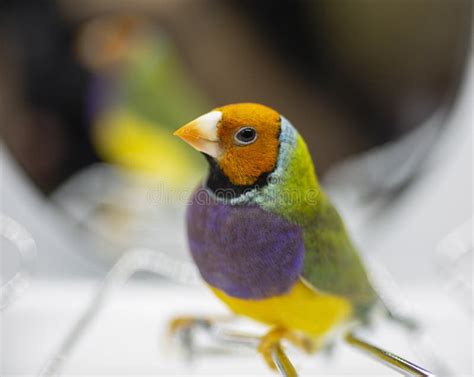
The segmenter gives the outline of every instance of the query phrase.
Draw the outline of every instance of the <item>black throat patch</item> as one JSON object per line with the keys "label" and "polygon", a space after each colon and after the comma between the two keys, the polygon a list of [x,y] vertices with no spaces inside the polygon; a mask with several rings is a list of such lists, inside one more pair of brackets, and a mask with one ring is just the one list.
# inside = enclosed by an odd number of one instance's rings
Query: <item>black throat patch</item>
{"label": "black throat patch", "polygon": [[251,185],[236,185],[232,183],[219,166],[217,162],[211,157],[205,154],[204,154],[210,166],[210,171],[206,183],[206,187],[215,195],[220,198],[231,199],[236,198],[249,191],[256,189],[260,189],[266,186],[269,182],[269,176],[272,172],[265,173],[259,176],[255,183]]}

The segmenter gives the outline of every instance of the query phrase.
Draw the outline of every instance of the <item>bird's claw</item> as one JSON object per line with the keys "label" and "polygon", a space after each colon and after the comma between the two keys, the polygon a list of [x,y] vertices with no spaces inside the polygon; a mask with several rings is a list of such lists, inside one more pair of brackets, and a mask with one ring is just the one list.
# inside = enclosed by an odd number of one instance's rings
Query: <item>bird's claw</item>
{"label": "bird's claw", "polygon": [[168,325],[168,342],[176,338],[177,338],[187,360],[190,361],[193,359],[194,351],[194,330],[200,328],[206,330],[210,330],[213,325],[214,320],[210,318],[202,317],[182,316],[184,317],[178,317],[171,320]]}
{"label": "bird's claw", "polygon": [[281,341],[286,340],[296,347],[302,350],[306,353],[311,353],[315,351],[316,347],[315,343],[309,338],[284,328],[276,327],[271,330],[261,338],[258,348],[268,366],[273,369],[277,369],[277,365],[275,364],[274,357],[275,352],[281,350]]}
{"label": "bird's claw", "polygon": [[176,335],[178,332],[191,330],[198,327],[205,328],[211,328],[213,321],[211,318],[200,317],[184,316],[182,317],[178,317],[171,320],[168,325],[168,335],[172,336]]}

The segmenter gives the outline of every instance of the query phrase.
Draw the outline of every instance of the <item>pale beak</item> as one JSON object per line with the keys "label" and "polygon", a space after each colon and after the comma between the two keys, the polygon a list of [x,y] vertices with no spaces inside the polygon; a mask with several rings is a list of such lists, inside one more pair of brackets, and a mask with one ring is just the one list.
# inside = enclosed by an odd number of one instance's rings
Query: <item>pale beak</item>
{"label": "pale beak", "polygon": [[221,153],[221,149],[219,145],[219,139],[217,135],[217,126],[222,117],[222,113],[219,111],[212,111],[203,115],[175,131],[174,134],[192,146],[197,150],[202,152],[212,157],[217,158]]}

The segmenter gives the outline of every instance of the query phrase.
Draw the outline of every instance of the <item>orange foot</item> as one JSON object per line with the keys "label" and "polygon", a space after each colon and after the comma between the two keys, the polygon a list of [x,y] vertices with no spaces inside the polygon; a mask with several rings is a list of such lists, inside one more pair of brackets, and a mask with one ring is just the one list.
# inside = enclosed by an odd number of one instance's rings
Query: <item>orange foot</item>
{"label": "orange foot", "polygon": [[[290,371],[294,371],[294,376],[296,376],[294,369],[282,349],[281,341],[286,340],[306,353],[311,353],[316,351],[317,345],[315,341],[305,336],[281,327],[276,327],[272,329],[265,335],[261,338],[258,350],[262,355],[267,365],[273,369],[279,369],[283,368]],[[276,362],[283,363],[283,365],[277,365]],[[276,357],[278,361],[275,360]]]}
{"label": "orange foot", "polygon": [[171,320],[168,325],[168,333],[170,337],[175,335],[181,331],[191,330],[198,327],[202,328],[207,329],[211,328],[215,323],[229,322],[236,318],[235,317],[229,316],[200,316],[202,317],[194,316],[183,316],[181,317],[177,317]]}

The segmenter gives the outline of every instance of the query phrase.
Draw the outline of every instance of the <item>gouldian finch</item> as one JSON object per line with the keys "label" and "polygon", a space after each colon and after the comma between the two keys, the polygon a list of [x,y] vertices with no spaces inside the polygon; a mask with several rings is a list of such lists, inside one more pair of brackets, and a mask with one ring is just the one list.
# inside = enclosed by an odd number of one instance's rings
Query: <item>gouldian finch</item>
{"label": "gouldian finch", "polygon": [[189,80],[174,48],[166,36],[155,29],[145,17],[118,14],[94,19],[84,25],[79,38],[79,55],[83,63],[96,74],[91,84],[88,102],[88,110],[92,125],[91,136],[97,152],[103,160],[150,181],[155,180],[173,189],[192,188],[200,174],[205,168],[205,162],[195,158],[192,153],[169,132],[187,120],[200,114],[208,108],[205,98]]}
{"label": "gouldian finch", "polygon": [[270,366],[275,367],[270,353],[273,346],[284,338],[308,351],[318,349],[329,332],[346,325],[368,321],[368,316],[378,299],[340,217],[318,183],[313,163],[303,138],[288,120],[273,109],[259,104],[243,103],[220,107],[194,120],[176,131],[176,135],[204,154],[209,164],[209,173],[206,180],[193,194],[187,214],[187,230],[191,254],[202,276],[216,296],[229,306],[232,311],[273,327],[262,337],[259,349]]}

